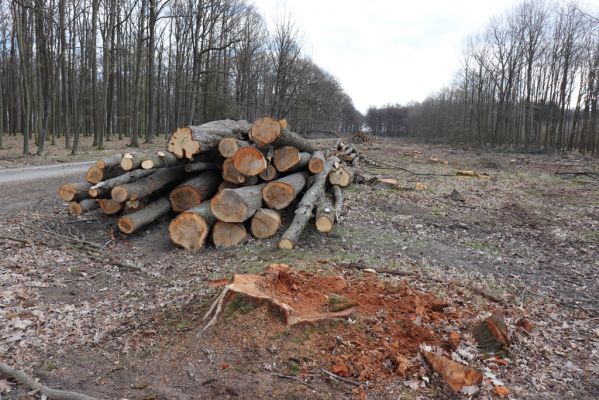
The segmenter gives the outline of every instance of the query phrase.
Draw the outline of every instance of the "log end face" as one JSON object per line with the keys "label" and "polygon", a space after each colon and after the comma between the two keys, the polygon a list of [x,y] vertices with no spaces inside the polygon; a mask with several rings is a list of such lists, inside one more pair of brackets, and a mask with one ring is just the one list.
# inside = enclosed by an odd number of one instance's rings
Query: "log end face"
{"label": "log end face", "polygon": [[104,176],[103,170],[94,165],[89,168],[86,173],[85,177],[86,181],[87,181],[93,184],[96,184],[103,180],[103,174]]}
{"label": "log end face", "polygon": [[276,233],[280,226],[281,222],[280,217],[278,213],[272,210],[266,209],[259,209],[255,214],[251,222],[251,231],[254,237],[260,239],[264,239],[272,237]]}
{"label": "log end face", "polygon": [[121,168],[125,171],[130,171],[133,167],[133,158],[124,156],[126,157],[123,157],[120,163]]}
{"label": "log end face", "polygon": [[308,165],[309,171],[313,174],[317,174],[323,171],[324,169],[324,164],[323,160],[316,158],[311,158],[309,162],[309,167]]}
{"label": "log end face", "polygon": [[290,239],[284,238],[279,241],[278,246],[279,249],[290,250],[291,250],[294,248],[294,244]]}
{"label": "log end face", "polygon": [[73,200],[75,196],[76,192],[76,188],[71,184],[65,184],[60,187],[58,191],[59,197],[65,201],[69,202]]}
{"label": "log end face", "polygon": [[233,165],[238,171],[247,176],[255,176],[264,171],[267,167],[267,162],[262,152],[251,146],[247,146],[238,150],[235,154]]}
{"label": "log end face", "polygon": [[82,214],[82,208],[80,204],[76,202],[70,202],[69,205],[69,211],[71,215],[78,216]]}
{"label": "log end face", "polygon": [[202,203],[202,196],[200,192],[196,189],[190,186],[181,186],[172,190],[169,196],[170,201],[172,210],[176,212],[182,212],[187,210],[198,205]]}
{"label": "log end face", "polygon": [[224,222],[242,222],[246,220],[246,216],[248,212],[248,207],[243,198],[236,193],[234,189],[224,189],[216,194],[211,200],[211,208],[212,212],[217,219]]}
{"label": "log end face", "polygon": [[151,169],[154,167],[154,162],[151,160],[143,160],[141,164],[142,169],[146,170]]}
{"label": "log end face", "polygon": [[226,158],[230,158],[234,157],[239,148],[237,141],[237,139],[233,138],[224,138],[219,142],[218,147],[219,153]]}
{"label": "log end face", "polygon": [[278,210],[286,208],[293,201],[295,197],[295,192],[294,188],[290,185],[284,182],[278,182],[269,182],[262,190],[262,194],[264,202],[271,208]]}
{"label": "log end face", "polygon": [[217,221],[214,226],[212,236],[215,247],[227,247],[239,245],[247,239],[247,232],[242,223],[230,223],[221,221]]}
{"label": "log end face", "polygon": [[127,200],[128,196],[128,193],[126,188],[122,186],[115,186],[111,191],[111,196],[112,200],[116,202],[121,203]]}
{"label": "log end face", "polygon": [[96,198],[98,195],[98,190],[95,188],[90,188],[88,191],[88,195],[92,198]]}
{"label": "log end face", "polygon": [[315,224],[318,231],[322,233],[328,233],[332,231],[333,225],[332,221],[329,218],[325,217],[320,217],[315,220]]}
{"label": "log end face", "polygon": [[189,212],[184,212],[174,219],[169,225],[169,237],[173,243],[188,250],[195,251],[202,249],[204,246],[206,237],[208,236],[209,227],[205,220],[199,215]]}
{"label": "log end face", "polygon": [[252,126],[249,133],[250,138],[259,146],[264,147],[268,145],[273,142],[281,136],[281,126],[278,121],[275,120],[270,117],[261,117],[256,120]]}
{"label": "log end face", "polygon": [[131,234],[135,229],[135,225],[133,221],[127,216],[122,216],[124,217],[120,217],[117,221],[117,224],[121,232],[127,234]]}
{"label": "log end face", "polygon": [[186,158],[191,160],[195,154],[200,153],[200,143],[192,138],[192,134],[191,129],[187,127],[179,128],[172,134],[166,150],[172,153],[178,158]]}

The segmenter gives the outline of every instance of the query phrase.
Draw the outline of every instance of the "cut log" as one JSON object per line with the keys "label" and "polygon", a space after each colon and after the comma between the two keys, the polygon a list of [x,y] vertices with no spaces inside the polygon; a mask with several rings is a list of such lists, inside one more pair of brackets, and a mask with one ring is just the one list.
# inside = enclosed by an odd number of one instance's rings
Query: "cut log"
{"label": "cut log", "polygon": [[122,174],[125,172],[121,168],[117,167],[102,169],[93,164],[87,171],[84,179],[93,184],[96,184],[103,180],[109,179]]}
{"label": "cut log", "polygon": [[225,158],[230,158],[234,157],[238,150],[242,148],[250,145],[248,142],[234,138],[230,137],[226,137],[221,139],[218,145],[218,149],[220,154]]}
{"label": "cut log", "polygon": [[248,236],[246,229],[242,223],[233,223],[221,221],[216,221],[213,228],[212,235],[213,242],[216,247],[229,247],[238,245],[247,240]]}
{"label": "cut log", "polygon": [[101,169],[107,169],[116,167],[120,166],[120,163],[122,158],[122,154],[118,154],[104,159],[100,159],[96,161],[96,166]]}
{"label": "cut log", "polygon": [[270,238],[277,232],[281,225],[281,218],[278,212],[271,209],[263,208],[256,211],[251,221],[251,231],[253,236],[260,239]]}
{"label": "cut log", "polygon": [[122,233],[130,234],[152,223],[161,217],[167,214],[171,209],[168,197],[164,196],[152,202],[142,209],[121,217],[117,220],[117,224]]}
{"label": "cut log", "polygon": [[98,204],[103,211],[106,215],[113,215],[121,211],[123,207],[123,204],[115,201],[111,199],[97,199]]}
{"label": "cut log", "polygon": [[71,215],[79,216],[85,213],[99,208],[98,204],[95,200],[91,199],[86,199],[79,202],[69,202],[69,211]]}
{"label": "cut log", "polygon": [[255,176],[264,171],[267,167],[267,162],[263,153],[254,146],[247,146],[239,149],[235,154],[234,159],[233,157],[234,166],[238,171],[247,176]]}
{"label": "cut log", "polygon": [[212,212],[209,199],[201,204],[182,213],[174,219],[169,226],[169,236],[172,242],[188,250],[199,250],[203,248],[210,229],[216,220],[215,216]]}
{"label": "cut log", "polygon": [[148,176],[156,172],[152,170],[135,170],[118,176],[114,178],[101,182],[89,188],[88,193],[91,198],[100,198],[109,197],[112,189],[116,186],[125,184],[130,183]]}
{"label": "cut log", "polygon": [[180,160],[173,154],[169,152],[160,151],[154,154],[150,154],[146,155],[141,163],[141,168],[146,170],[154,168],[161,168],[173,166],[181,164],[187,162],[184,160]]}
{"label": "cut log", "polygon": [[235,168],[234,164],[233,159],[226,159],[223,164],[222,176],[223,180],[236,184],[239,184],[245,182],[246,178],[240,171]]}
{"label": "cut log", "polygon": [[80,181],[75,183],[68,183],[61,186],[58,191],[58,195],[65,201],[70,202],[74,201],[77,202],[89,198],[88,191],[92,184],[87,181]]}
{"label": "cut log", "polygon": [[211,201],[211,207],[213,212],[217,219],[226,222],[242,222],[252,217],[257,210],[262,207],[262,190],[265,184],[251,186],[234,189],[225,189],[215,195]]}
{"label": "cut log", "polygon": [[207,170],[216,169],[216,165],[214,163],[210,162],[198,161],[199,162],[194,162],[189,164],[185,164],[184,170],[188,173],[198,172]]}
{"label": "cut log", "polygon": [[335,218],[335,211],[329,198],[326,194],[320,197],[318,202],[315,220],[315,224],[318,231],[322,233],[329,233],[332,229],[334,224]]}
{"label": "cut log", "polygon": [[265,170],[259,174],[259,176],[262,180],[267,181],[271,181],[277,178],[278,174],[278,172],[275,166],[270,163],[269,162]]}
{"label": "cut log", "polygon": [[340,166],[329,174],[329,180],[332,185],[337,185],[341,187],[345,187],[352,183],[354,176],[355,172],[353,168],[346,165],[342,165]]}
{"label": "cut log", "polygon": [[335,199],[335,221],[338,222],[343,210],[344,198],[344,196],[342,190],[339,186],[333,184],[332,189]]}
{"label": "cut log", "polygon": [[176,157],[192,159],[194,155],[202,152],[206,152],[217,148],[221,139],[225,137],[232,137],[240,139],[244,138],[252,126],[246,121],[220,120],[222,121],[214,121],[198,126],[188,126],[180,128],[172,133],[167,145],[167,150],[175,154]]}
{"label": "cut log", "polygon": [[318,174],[314,176],[314,180],[312,184],[308,189],[300,201],[295,213],[294,219],[282,236],[278,246],[281,249],[293,249],[297,243],[301,235],[312,215],[313,210],[319,198],[323,195],[327,178],[335,163],[339,162],[338,157],[333,157],[326,161],[324,169]]}
{"label": "cut log", "polygon": [[143,198],[154,192],[177,182],[183,174],[183,165],[166,168],[162,168],[151,175],[132,183],[116,186],[112,189],[111,194],[112,199],[118,202],[123,202],[127,200],[135,200]]}
{"label": "cut log", "polygon": [[267,206],[274,209],[279,210],[287,207],[306,186],[307,178],[307,172],[296,172],[298,173],[291,174],[277,180],[267,183],[262,190],[262,197]]}
{"label": "cut log", "polygon": [[295,147],[300,151],[312,153],[318,149],[315,143],[302,137],[298,134],[287,129],[286,126],[282,127],[280,123],[269,117],[263,117],[257,119],[252,126],[248,136],[259,146],[264,147],[271,145],[278,147],[285,146],[290,146]]}
{"label": "cut log", "polygon": [[317,174],[321,172],[324,167],[325,160],[324,155],[321,151],[317,151],[313,152],[310,159],[308,168],[309,170],[312,174]]}
{"label": "cut log", "polygon": [[124,153],[120,163],[120,167],[125,171],[129,171],[134,170],[140,168],[143,160],[144,155],[135,153]]}
{"label": "cut log", "polygon": [[221,177],[219,172],[215,170],[211,170],[202,173],[183,182],[170,192],[169,199],[171,203],[172,210],[176,212],[182,212],[200,204],[204,201],[211,198],[216,192],[221,181]]}
{"label": "cut log", "polygon": [[274,164],[278,171],[283,172],[301,169],[307,166],[309,162],[311,157],[309,153],[304,153],[300,152],[297,148],[289,146],[284,146],[275,150],[274,155]]}

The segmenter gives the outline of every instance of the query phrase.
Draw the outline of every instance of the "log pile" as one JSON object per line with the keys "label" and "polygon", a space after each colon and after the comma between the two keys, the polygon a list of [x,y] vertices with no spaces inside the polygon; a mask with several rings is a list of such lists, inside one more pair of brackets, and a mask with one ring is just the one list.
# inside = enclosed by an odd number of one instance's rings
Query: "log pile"
{"label": "log pile", "polygon": [[189,250],[199,250],[205,247],[208,237],[218,247],[232,246],[245,242],[251,235],[259,239],[272,238],[283,226],[285,210],[294,209],[293,218],[278,243],[278,248],[291,249],[296,246],[303,231],[312,219],[317,230],[323,233],[330,232],[339,218],[343,205],[343,189],[353,182],[360,155],[355,147],[338,142],[330,149],[319,149],[314,142],[302,137],[289,129],[285,120],[278,121],[268,117],[261,117],[254,122],[225,120],[180,128],[171,134],[166,150],[151,154],[127,153],[100,160],[87,171],[83,181],[61,185],[57,193],[68,205],[71,214],[78,215],[98,209],[108,215],[119,216],[115,223],[123,234],[129,235],[169,215],[176,214],[169,226],[169,237],[174,244]]}

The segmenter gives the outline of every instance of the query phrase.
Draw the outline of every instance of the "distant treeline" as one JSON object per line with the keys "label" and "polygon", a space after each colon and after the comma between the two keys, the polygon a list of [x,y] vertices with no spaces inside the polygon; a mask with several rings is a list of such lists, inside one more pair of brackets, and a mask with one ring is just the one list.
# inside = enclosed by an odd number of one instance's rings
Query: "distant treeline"
{"label": "distant treeline", "polygon": [[317,66],[302,52],[300,36],[295,26],[287,18],[279,19],[271,33],[266,28],[263,19],[248,0],[12,0],[0,2],[0,147],[3,134],[24,134],[24,152],[28,154],[30,137],[41,144],[37,153],[44,153],[45,137],[55,142],[61,136],[66,146],[77,152],[79,134],[94,135],[94,145],[102,147],[105,139],[127,136],[135,147],[141,139],[149,142],[156,135],[172,131],[177,126],[226,118],[251,120],[265,114],[287,119],[296,131],[354,131],[361,125],[362,117],[335,78]]}
{"label": "distant treeline", "polygon": [[469,38],[464,52],[463,67],[450,87],[441,90],[420,103],[405,105],[392,105],[368,110],[366,118],[368,124],[378,135],[405,135],[423,139],[444,142],[463,142],[494,146],[506,145],[533,150],[575,150],[599,156],[599,18],[575,3],[540,1],[524,1],[504,15],[493,18],[483,33]]}

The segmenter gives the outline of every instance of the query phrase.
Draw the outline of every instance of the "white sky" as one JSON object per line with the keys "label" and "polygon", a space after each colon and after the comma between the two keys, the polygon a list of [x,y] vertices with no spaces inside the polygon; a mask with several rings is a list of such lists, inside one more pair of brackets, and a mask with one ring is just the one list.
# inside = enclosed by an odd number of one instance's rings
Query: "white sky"
{"label": "white sky", "polygon": [[[318,65],[337,77],[360,111],[365,112],[369,105],[380,106],[389,103],[406,103],[412,100],[421,101],[429,94],[447,85],[460,67],[461,51],[468,33],[476,33],[484,28],[491,17],[517,4],[519,0],[280,0],[254,0],[255,4],[270,25],[278,15],[290,14],[302,33],[305,50]],[[599,4],[599,0],[587,0],[594,5]]]}

